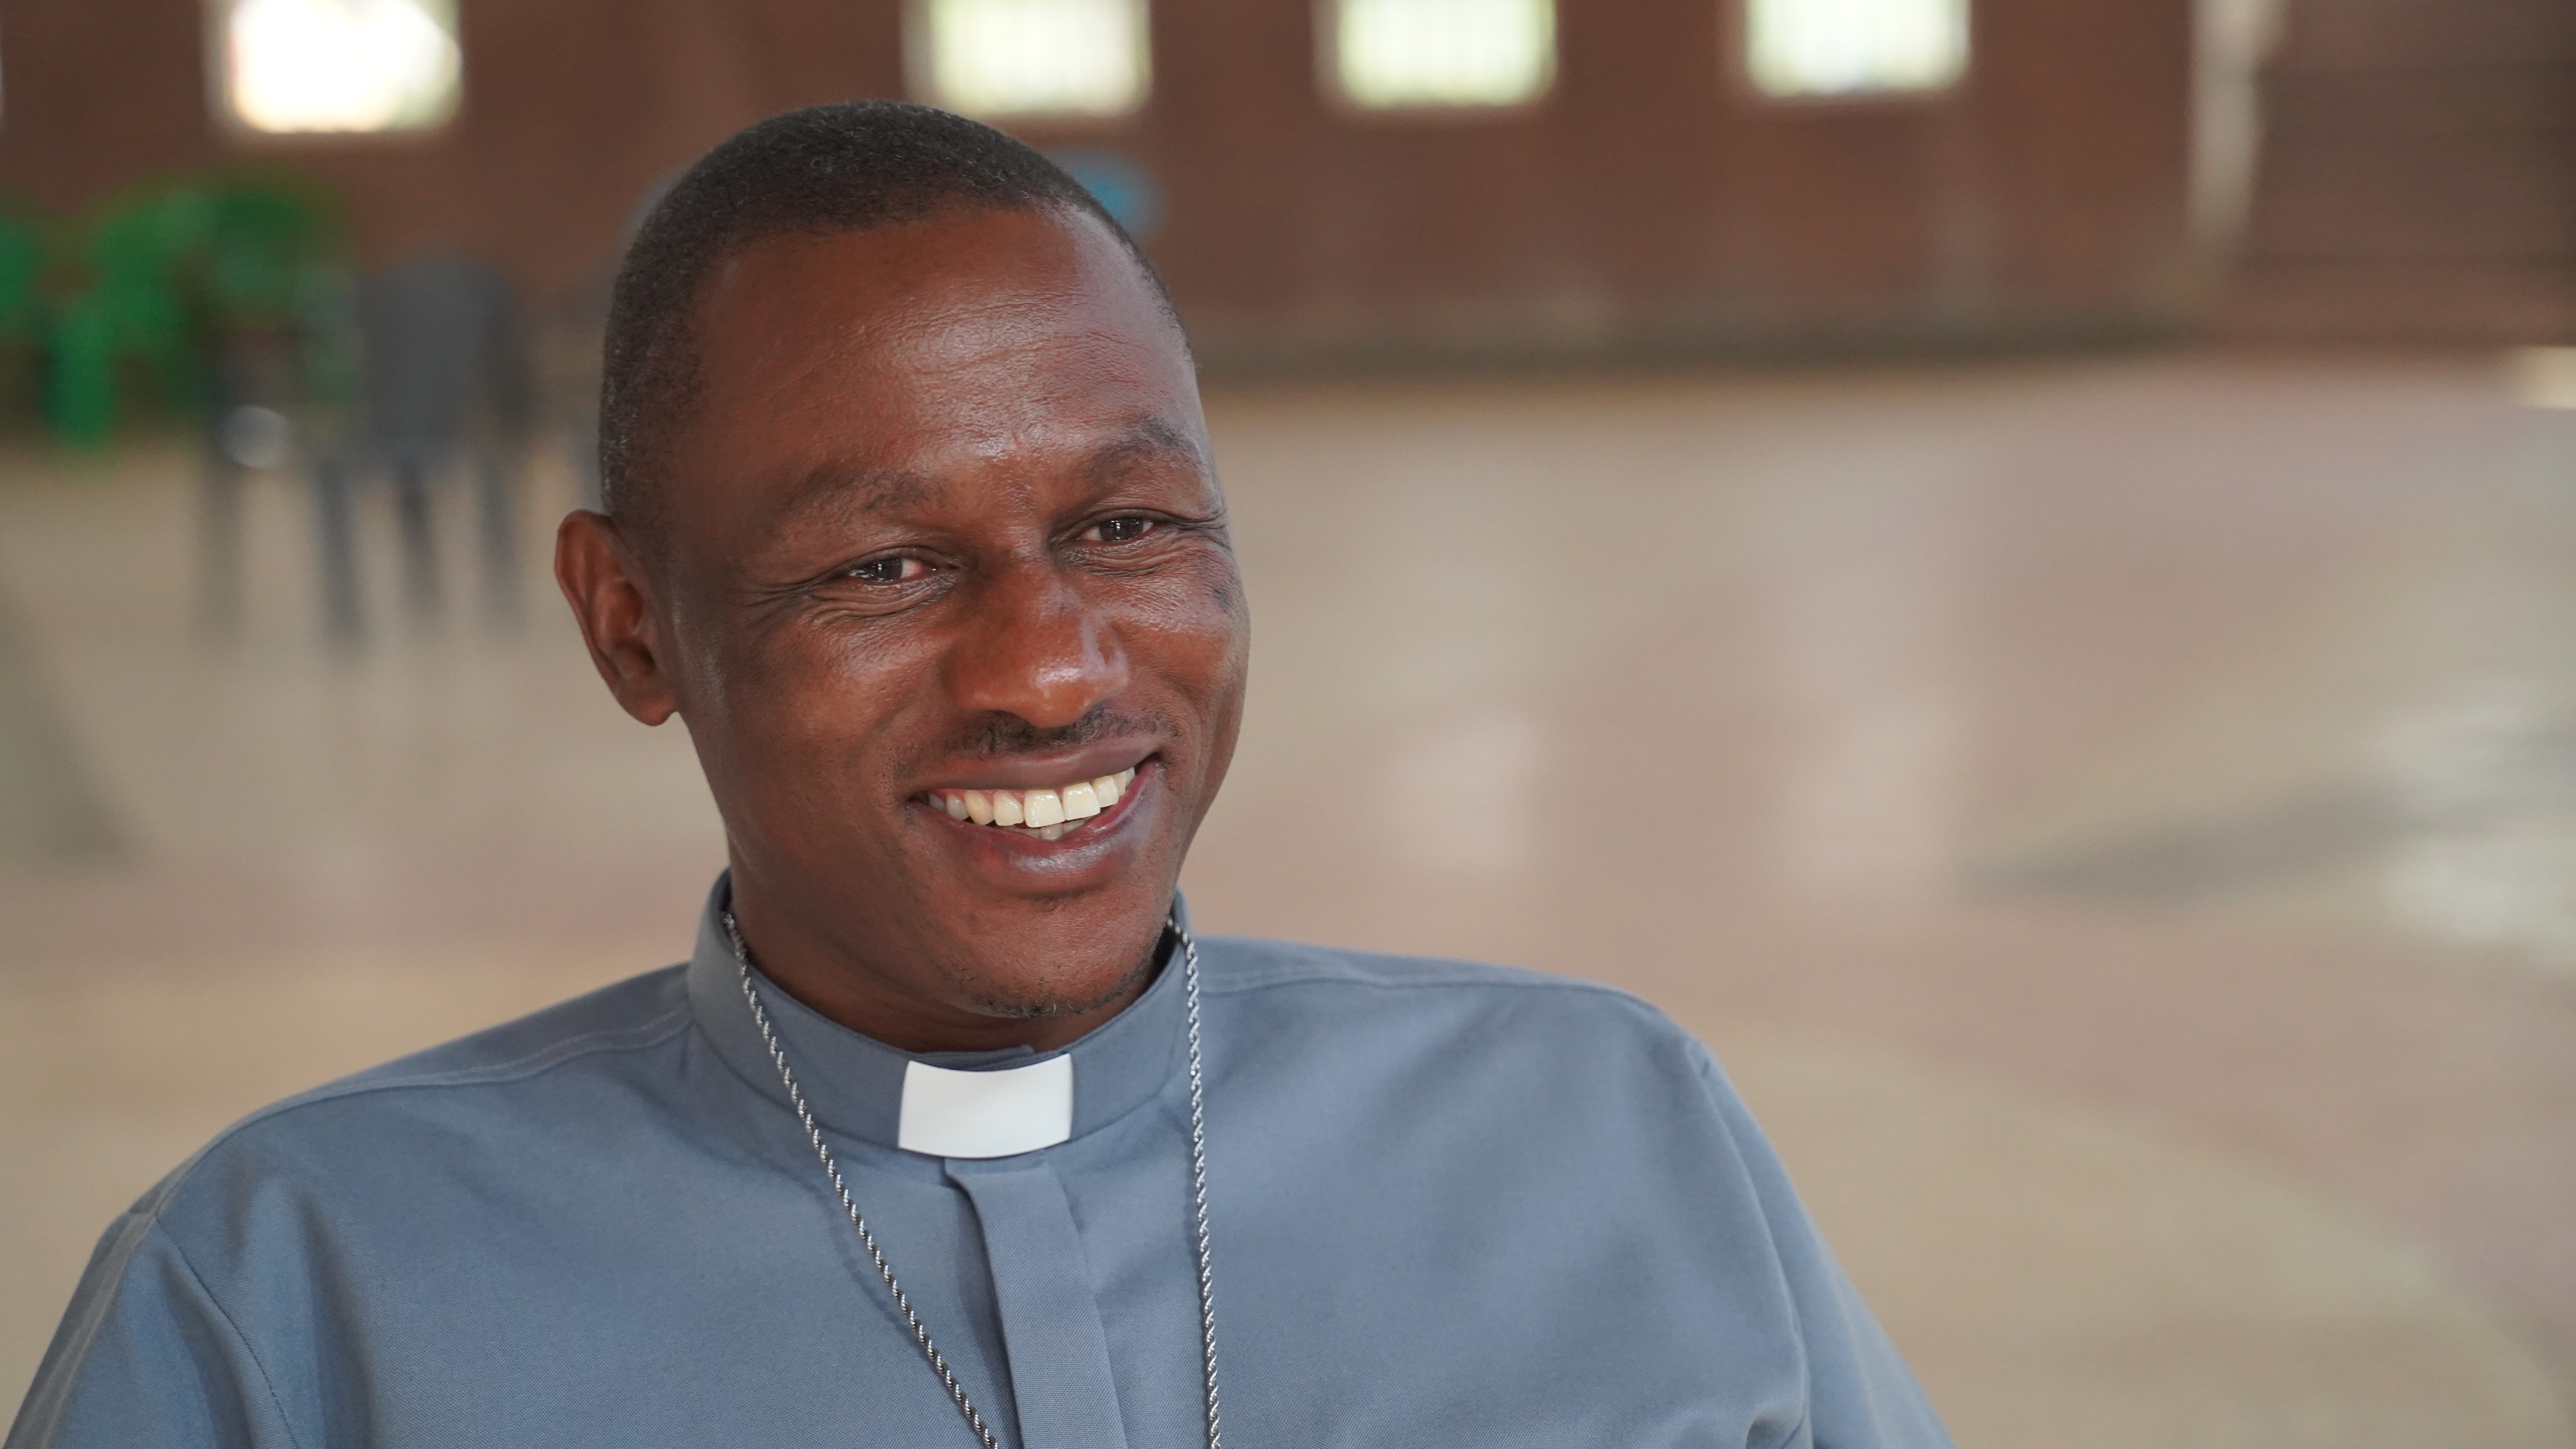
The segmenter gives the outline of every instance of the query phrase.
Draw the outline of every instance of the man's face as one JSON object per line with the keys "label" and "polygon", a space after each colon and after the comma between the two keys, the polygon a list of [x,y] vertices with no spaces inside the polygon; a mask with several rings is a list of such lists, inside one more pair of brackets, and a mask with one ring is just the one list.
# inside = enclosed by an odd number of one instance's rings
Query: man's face
{"label": "man's face", "polygon": [[[760,240],[713,274],[695,310],[700,382],[660,464],[663,506],[654,540],[618,539],[609,549],[637,576],[636,634],[652,668],[620,664],[577,561],[563,575],[612,684],[638,717],[683,716],[728,829],[738,911],[765,965],[793,988],[934,1041],[942,1024],[1082,1018],[1122,1002],[1140,981],[1186,851],[1227,769],[1242,705],[1249,627],[1190,365],[1176,328],[1114,236],[1077,212],[960,210],[879,231]],[[1114,805],[1046,832],[953,818],[951,802],[1041,808],[1030,794],[1135,772]]]}

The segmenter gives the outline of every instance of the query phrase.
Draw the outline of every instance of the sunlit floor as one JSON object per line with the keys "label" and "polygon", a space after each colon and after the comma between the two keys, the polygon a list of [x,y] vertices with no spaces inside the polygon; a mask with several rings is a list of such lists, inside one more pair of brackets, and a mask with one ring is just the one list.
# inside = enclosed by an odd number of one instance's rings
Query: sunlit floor
{"label": "sunlit floor", "polygon": [[[1822,1221],[1967,1446],[2569,1446],[2576,1332],[2576,415],[2518,408],[2489,358],[2272,359],[2176,355],[1878,370],[1255,389],[1210,400],[1257,613],[1254,703],[1235,775],[1190,869],[1194,906],[1209,927],[1510,961],[1629,985],[1705,1034],[1771,1126]],[[0,475],[0,1399],[15,1400],[98,1228],[227,1118],[292,1089],[678,956],[721,846],[683,734],[634,727],[605,699],[530,557],[525,622],[488,624],[461,569],[443,620],[405,624],[385,594],[372,646],[341,657],[319,645],[299,499],[284,479],[253,499],[249,620],[229,643],[193,631],[192,478],[181,455],[144,453],[90,466],[19,456]],[[567,483],[529,504],[531,552]]]}

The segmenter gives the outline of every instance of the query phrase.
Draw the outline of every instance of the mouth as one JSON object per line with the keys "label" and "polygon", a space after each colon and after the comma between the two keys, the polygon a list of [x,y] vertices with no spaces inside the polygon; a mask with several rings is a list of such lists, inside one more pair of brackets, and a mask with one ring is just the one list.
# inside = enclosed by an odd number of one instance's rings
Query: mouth
{"label": "mouth", "polygon": [[1139,767],[1131,766],[1114,773],[1047,787],[1020,789],[975,789],[939,788],[924,793],[926,802],[959,822],[1008,832],[1013,835],[1053,843],[1094,821],[1105,822],[1132,793]]}

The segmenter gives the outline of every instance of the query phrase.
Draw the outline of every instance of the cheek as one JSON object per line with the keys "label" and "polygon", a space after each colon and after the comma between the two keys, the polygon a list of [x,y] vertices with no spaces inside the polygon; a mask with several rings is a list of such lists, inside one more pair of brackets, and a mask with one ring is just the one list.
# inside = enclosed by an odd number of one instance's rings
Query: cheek
{"label": "cheek", "polygon": [[1203,711],[1200,723],[1212,734],[1226,732],[1239,699],[1248,656],[1249,622],[1238,572],[1221,554],[1161,577],[1140,619],[1140,633],[1156,669]]}
{"label": "cheek", "polygon": [[1231,622],[1238,633],[1247,632],[1249,623],[1248,606],[1244,596],[1239,569],[1228,559],[1212,560],[1203,571],[1201,585],[1211,607]]}
{"label": "cheek", "polygon": [[903,656],[896,640],[858,638],[826,629],[795,629],[744,642],[721,679],[727,730],[739,756],[763,761],[761,789],[794,809],[800,803],[820,805],[874,792],[873,786],[892,771],[890,742],[900,735],[906,713],[923,696],[902,681],[918,674],[918,663]]}

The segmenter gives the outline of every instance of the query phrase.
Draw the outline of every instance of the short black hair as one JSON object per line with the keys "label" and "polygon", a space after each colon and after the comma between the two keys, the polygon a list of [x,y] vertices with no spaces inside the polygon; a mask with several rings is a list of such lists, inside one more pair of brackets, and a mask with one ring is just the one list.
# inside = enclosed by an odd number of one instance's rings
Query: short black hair
{"label": "short black hair", "polygon": [[781,234],[835,234],[916,220],[958,204],[1016,211],[1061,207],[1089,214],[1108,227],[1135,260],[1168,314],[1172,304],[1159,276],[1125,229],[1080,182],[1037,150],[989,126],[927,106],[893,101],[866,101],[805,107],[759,121],[716,146],[676,180],[650,209],[627,251],[614,283],[606,331],[599,426],[601,505],[612,517],[650,529],[660,453],[671,422],[685,414],[698,380],[692,311],[705,280],[716,267],[755,241]]}

